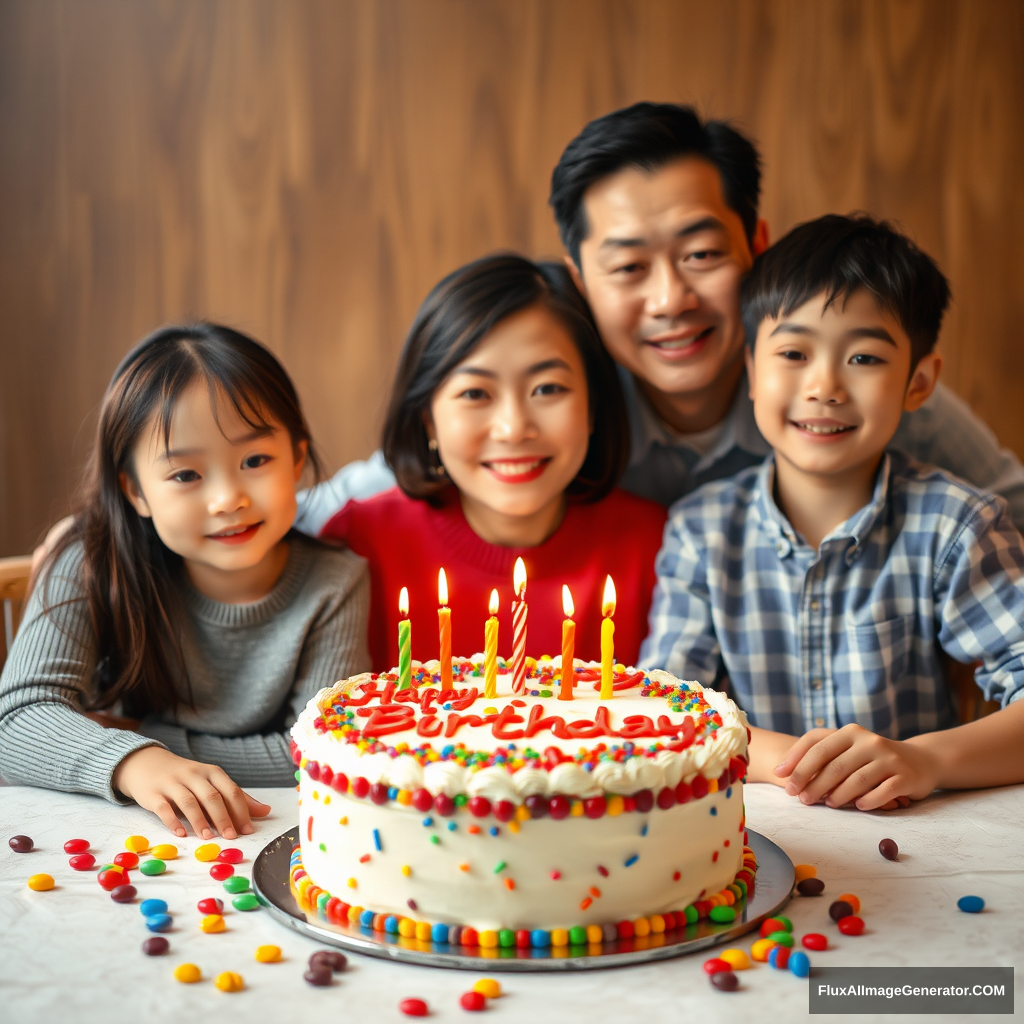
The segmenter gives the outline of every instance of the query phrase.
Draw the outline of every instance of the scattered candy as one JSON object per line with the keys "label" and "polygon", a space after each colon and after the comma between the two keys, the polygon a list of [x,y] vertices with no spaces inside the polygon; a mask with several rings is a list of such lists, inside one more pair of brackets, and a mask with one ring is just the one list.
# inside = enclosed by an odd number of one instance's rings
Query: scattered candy
{"label": "scattered candy", "polygon": [[100,872],[96,878],[100,886],[108,891],[110,891],[120,885],[125,884],[125,872],[111,868]]}
{"label": "scattered candy", "polygon": [[147,929],[154,932],[161,932],[169,930],[172,925],[172,918],[166,912],[147,916],[145,922]]}
{"label": "scattered candy", "polygon": [[202,931],[209,934],[218,933],[225,931],[226,927],[223,917],[219,914],[209,914],[202,919],[200,926]]}
{"label": "scattered candy", "polygon": [[16,853],[29,853],[33,848],[33,842],[30,837],[23,835],[15,835],[9,839],[9,847]]}
{"label": "scattered candy", "polygon": [[228,992],[236,992],[242,990],[244,983],[241,975],[230,971],[226,971],[217,975],[214,981],[215,986],[221,991]]}
{"label": "scattered candy", "polygon": [[712,985],[721,991],[729,992],[738,990],[739,984],[739,980],[735,973],[731,971],[713,973],[709,979]]}
{"label": "scattered candy", "polygon": [[303,975],[305,981],[311,985],[318,987],[329,986],[332,982],[332,973],[329,968],[323,965],[318,965],[314,967],[312,965]]}
{"label": "scattered candy", "polygon": [[771,967],[778,970],[783,970],[787,968],[789,959],[791,955],[791,949],[785,946],[778,946],[770,951],[768,958],[768,962]]}
{"label": "scattered candy", "polygon": [[166,865],[163,859],[154,858],[143,862],[140,866],[140,871],[147,876],[156,876],[162,874],[166,871]]}
{"label": "scattered candy", "polygon": [[712,907],[709,913],[710,920],[716,923],[731,923],[735,921],[736,917],[736,911],[734,907],[723,905]]}
{"label": "scattered candy", "polygon": [[224,910],[224,905],[223,901],[217,898],[208,897],[199,901],[197,905],[199,912],[205,915],[214,914],[219,914]]}
{"label": "scattered candy", "polygon": [[795,866],[794,870],[795,874],[795,881],[798,885],[802,880],[815,877],[817,873],[816,866],[805,864],[800,864]]}
{"label": "scattered candy", "polygon": [[838,921],[838,928],[843,934],[853,936],[859,935],[863,933],[865,926],[864,920],[857,916],[850,915],[844,917]]}
{"label": "scattered candy", "polygon": [[761,925],[759,931],[759,936],[762,938],[768,937],[772,932],[790,930],[785,927],[782,919],[773,917],[765,920]]}
{"label": "scattered candy", "polygon": [[703,969],[706,974],[711,975],[724,971],[732,971],[734,967],[728,962],[720,958],[712,958],[704,962]]}
{"label": "scattered candy", "polygon": [[223,888],[228,892],[232,894],[239,894],[245,892],[249,889],[249,880],[242,876],[234,875],[223,881]]}
{"label": "scattered candy", "polygon": [[776,915],[774,919],[780,926],[779,930],[783,930],[791,933],[793,930],[793,925],[790,919],[782,915]]}
{"label": "scattered candy", "polygon": [[844,893],[837,897],[837,901],[843,901],[849,904],[854,914],[858,914],[861,908],[861,903],[858,897],[854,894]]}
{"label": "scattered candy", "polygon": [[232,901],[233,908],[238,911],[247,912],[259,909],[259,901],[255,894],[251,893],[246,893],[235,897]]}
{"label": "scattered candy", "polygon": [[825,885],[821,880],[815,877],[809,877],[798,882],[796,888],[799,894],[803,896],[815,896],[819,895],[824,891]]}
{"label": "scattered candy", "polygon": [[960,898],[957,903],[958,908],[963,912],[968,913],[979,913],[984,909],[985,903],[981,897],[969,895]]}
{"label": "scattered candy", "polygon": [[178,965],[173,972],[175,980],[187,984],[195,983],[201,980],[201,971],[197,965],[188,963]]}
{"label": "scattered candy", "polygon": [[767,962],[770,953],[778,944],[769,938],[760,938],[753,943],[751,947],[751,958],[757,962]]}
{"label": "scattered candy", "polygon": [[159,844],[151,848],[150,852],[153,858],[159,859],[164,861],[177,859],[178,853],[178,848],[172,844]]}
{"label": "scattered candy", "polygon": [[133,901],[137,895],[137,891],[135,886],[128,884],[116,886],[110,893],[111,899],[120,903],[129,903]]}
{"label": "scattered candy", "polygon": [[129,851],[118,853],[113,859],[113,864],[122,868],[127,869],[135,868],[139,862],[139,858],[137,854]]}
{"label": "scattered candy", "polygon": [[750,960],[746,952],[740,949],[731,948],[723,951],[719,954],[719,958],[730,964],[735,971],[750,969]]}
{"label": "scattered candy", "polygon": [[482,993],[472,990],[461,995],[459,1001],[462,1008],[469,1011],[479,1011],[485,1009],[486,1005],[486,998]]}
{"label": "scattered candy", "polygon": [[318,965],[323,965],[332,971],[336,973],[344,970],[347,964],[347,957],[339,951],[335,951],[319,950],[310,955],[309,964],[311,968]]}
{"label": "scattered candy", "polygon": [[272,963],[281,961],[282,952],[279,946],[267,944],[257,947],[254,956],[257,961],[263,963]]}
{"label": "scattered candy", "polygon": [[216,862],[211,865],[209,872],[212,878],[218,881],[224,881],[234,875],[234,868],[231,864],[222,862]]}
{"label": "scattered candy", "polygon": [[95,858],[92,854],[86,853],[80,853],[69,858],[69,864],[73,870],[80,871],[87,871],[92,869],[95,865]]}
{"label": "scattered candy", "polygon": [[45,873],[39,873],[29,877],[27,884],[30,889],[34,891],[47,891],[53,889],[55,884],[53,877]]}
{"label": "scattered candy", "polygon": [[805,978],[809,976],[811,966],[810,961],[807,955],[801,951],[795,951],[789,956],[788,965],[789,970],[796,976],[800,978]]}
{"label": "scattered candy", "polygon": [[473,990],[480,993],[488,999],[492,999],[500,997],[502,993],[501,987],[498,981],[492,978],[484,978],[477,981],[473,986]]}
{"label": "scattered candy", "polygon": [[143,901],[140,905],[140,911],[143,916],[147,917],[159,914],[166,914],[168,909],[167,902],[161,899],[150,898]]}
{"label": "scattered candy", "polygon": [[399,1004],[399,1008],[402,1013],[409,1016],[426,1016],[428,1012],[427,1004],[424,1000],[417,998],[409,998],[402,1000]]}
{"label": "scattered candy", "polygon": [[222,863],[233,864],[240,863],[243,859],[243,853],[240,849],[228,847],[221,850],[216,859]]}
{"label": "scattered candy", "polygon": [[830,905],[829,914],[833,921],[838,921],[853,914],[853,908],[847,901],[837,900]]}
{"label": "scattered candy", "polygon": [[72,839],[64,842],[64,852],[70,855],[81,854],[85,853],[89,850],[90,844],[88,840],[82,839]]}
{"label": "scattered candy", "polygon": [[158,956],[167,953],[170,947],[169,941],[165,938],[161,936],[153,936],[143,941],[142,945],[142,949],[145,954],[149,956]]}
{"label": "scattered candy", "polygon": [[825,935],[818,933],[808,933],[802,937],[801,942],[805,948],[815,951],[823,951],[827,949],[828,941]]}
{"label": "scattered candy", "polygon": [[202,862],[207,862],[215,860],[218,856],[221,849],[219,845],[214,843],[207,843],[199,846],[195,851],[194,855],[196,859]]}
{"label": "scattered candy", "polygon": [[126,849],[137,854],[145,852],[149,849],[149,842],[147,838],[140,835],[132,835],[127,838],[124,844]]}
{"label": "scattered candy", "polygon": [[771,933],[767,938],[769,941],[773,942],[778,946],[790,948],[794,945],[794,940],[792,934],[787,931],[782,930]]}
{"label": "scattered candy", "polygon": [[897,860],[899,851],[897,843],[889,837],[880,841],[878,847],[882,856],[888,860],[894,861]]}

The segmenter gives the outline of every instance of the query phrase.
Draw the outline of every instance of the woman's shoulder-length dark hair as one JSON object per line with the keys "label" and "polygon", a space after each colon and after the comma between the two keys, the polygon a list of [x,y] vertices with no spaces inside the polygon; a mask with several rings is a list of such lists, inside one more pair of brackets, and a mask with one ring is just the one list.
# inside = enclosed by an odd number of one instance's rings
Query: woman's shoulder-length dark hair
{"label": "woman's shoulder-length dark hair", "polygon": [[564,327],[580,353],[586,376],[589,409],[593,427],[585,460],[566,493],[577,501],[594,502],[608,495],[625,469],[629,453],[629,423],[615,364],[602,343],[588,307],[563,264],[548,261],[536,262],[515,254],[501,253],[480,258],[447,275],[428,295],[416,315],[402,351],[383,428],[382,450],[401,490],[410,497],[437,503],[451,484],[447,477],[435,475],[425,423],[434,395],[456,366],[465,360],[499,323],[529,307],[542,306]]}

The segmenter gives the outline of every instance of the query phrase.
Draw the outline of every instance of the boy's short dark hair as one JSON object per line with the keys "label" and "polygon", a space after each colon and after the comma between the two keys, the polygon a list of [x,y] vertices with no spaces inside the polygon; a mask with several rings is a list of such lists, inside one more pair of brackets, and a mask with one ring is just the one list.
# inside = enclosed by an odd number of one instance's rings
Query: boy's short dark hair
{"label": "boy's short dark hair", "polygon": [[714,165],[721,177],[725,203],[740,216],[748,241],[752,241],[757,224],[761,171],[759,154],[753,143],[723,119],[703,121],[692,107],[665,103],[640,102],[593,120],[568,144],[552,174],[550,200],[563,244],[576,265],[580,266],[580,247],[589,230],[583,203],[584,194],[591,185],[630,166],[651,172],[676,159],[688,156],[700,157]]}
{"label": "boy's short dark hair", "polygon": [[383,429],[382,450],[401,490],[410,497],[437,503],[452,484],[446,476],[437,473],[437,456],[430,451],[425,421],[435,393],[458,364],[465,360],[498,324],[529,307],[541,306],[563,325],[579,351],[585,372],[593,427],[584,463],[565,493],[583,502],[596,501],[611,492],[628,462],[630,436],[628,417],[615,365],[601,341],[588,307],[563,264],[548,261],[534,262],[516,254],[497,254],[477,259],[446,276],[427,296],[416,315],[400,357]]}
{"label": "boy's short dark hair", "polygon": [[895,318],[911,342],[911,367],[934,348],[951,295],[948,281],[932,258],[886,221],[876,220],[864,213],[849,216],[827,215],[797,226],[756,259],[741,288],[741,312],[748,346],[753,347],[759,326],[765,318],[785,316],[824,291],[826,298],[825,308],[863,288],[872,294],[881,307]]}

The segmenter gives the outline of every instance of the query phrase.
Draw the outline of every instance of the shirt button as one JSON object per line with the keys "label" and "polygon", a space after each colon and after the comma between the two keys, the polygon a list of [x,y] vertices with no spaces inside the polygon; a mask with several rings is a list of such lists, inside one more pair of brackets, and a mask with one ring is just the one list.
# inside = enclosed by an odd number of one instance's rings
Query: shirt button
{"label": "shirt button", "polygon": [[815,719],[815,725],[818,727],[822,727],[825,725],[825,721],[823,717],[819,717]]}
{"label": "shirt button", "polygon": [[817,689],[821,689],[822,685],[822,679],[813,679],[812,684],[813,688]]}

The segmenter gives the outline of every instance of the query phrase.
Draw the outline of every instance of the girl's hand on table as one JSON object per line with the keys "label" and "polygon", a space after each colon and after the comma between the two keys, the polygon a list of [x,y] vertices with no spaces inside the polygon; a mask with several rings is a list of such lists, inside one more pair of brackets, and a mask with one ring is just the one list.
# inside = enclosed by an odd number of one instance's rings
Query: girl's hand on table
{"label": "girl's hand on table", "polygon": [[856,724],[849,724],[837,730],[820,728],[809,731],[796,741],[781,764],[774,769],[775,776],[788,780],[785,791],[807,804],[822,802],[833,808],[851,804],[862,810],[889,810],[908,806],[911,800],[924,798],[936,788],[937,766],[931,754],[919,746],[882,737]]}
{"label": "girl's hand on table", "polygon": [[158,816],[175,835],[183,837],[187,834],[178,817],[179,810],[190,823],[196,835],[204,839],[212,838],[215,830],[226,839],[235,839],[240,834],[251,834],[254,830],[251,818],[268,815],[272,808],[248,795],[219,767],[186,759],[159,747],[146,747],[130,754],[121,761],[113,774],[113,785],[118,791]]}

